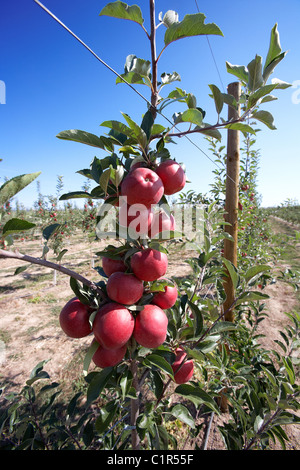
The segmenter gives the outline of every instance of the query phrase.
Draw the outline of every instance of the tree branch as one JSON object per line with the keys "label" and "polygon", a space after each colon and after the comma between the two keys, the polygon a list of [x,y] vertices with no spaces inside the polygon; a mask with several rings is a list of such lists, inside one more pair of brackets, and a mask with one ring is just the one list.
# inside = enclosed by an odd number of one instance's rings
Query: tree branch
{"label": "tree branch", "polygon": [[100,287],[95,284],[94,282],[87,279],[81,275],[59,264],[55,263],[42,259],[19,253],[20,252],[7,251],[0,248],[0,258],[16,259],[33,264],[39,265],[53,269],[67,275],[77,280],[91,289],[96,293],[101,296],[102,300],[106,300],[107,298],[105,294]]}

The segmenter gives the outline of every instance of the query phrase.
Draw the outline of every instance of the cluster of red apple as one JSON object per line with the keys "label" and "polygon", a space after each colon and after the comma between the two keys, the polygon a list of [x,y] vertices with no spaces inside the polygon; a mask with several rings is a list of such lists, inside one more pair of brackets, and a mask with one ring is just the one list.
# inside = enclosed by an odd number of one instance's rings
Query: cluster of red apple
{"label": "cluster of red apple", "polygon": [[157,210],[158,204],[164,195],[172,195],[180,191],[185,186],[186,180],[186,176],[184,170],[178,163],[170,159],[162,162],[153,170],[148,167],[141,166],[141,163],[134,164],[129,172],[122,182],[120,189],[120,195],[118,203],[118,221],[120,226],[128,228],[129,235],[133,238],[148,236],[153,239],[158,233],[165,231],[171,231],[175,230],[175,221],[173,215],[168,215],[162,210]]}
{"label": "cluster of red apple", "polygon": [[[102,268],[108,279],[106,285],[107,301],[95,314],[91,325],[90,319],[92,311],[90,307],[83,304],[76,298],[70,300],[60,312],[60,324],[64,332],[69,336],[78,338],[86,336],[92,332],[98,347],[93,356],[93,362],[101,368],[117,365],[125,356],[129,340],[133,338],[140,345],[146,348],[156,348],[164,343],[167,335],[168,319],[165,311],[175,305],[178,294],[177,287],[165,281],[163,290],[154,291],[151,302],[142,306],[134,316],[130,307],[137,304],[148,290],[151,283],[160,280],[164,283],[168,265],[168,259],[165,253],[152,248],[141,245],[140,250],[136,251],[126,260],[103,257]],[[127,226],[137,218],[136,212],[132,217],[129,210],[134,204],[144,205],[139,212],[139,234],[149,234],[149,230],[159,233],[164,229],[164,224],[159,211],[158,221],[153,224],[154,216],[151,208],[160,201],[163,194],[173,194],[184,187],[186,180],[185,174],[181,166],[172,160],[161,162],[156,171],[143,167],[133,168],[124,179],[121,186],[121,194],[127,198],[125,216],[123,217],[123,203],[119,208],[119,221]],[[172,366],[176,383],[183,383],[189,381],[193,374],[193,361],[187,360],[185,351],[181,348],[175,350],[176,358]]]}

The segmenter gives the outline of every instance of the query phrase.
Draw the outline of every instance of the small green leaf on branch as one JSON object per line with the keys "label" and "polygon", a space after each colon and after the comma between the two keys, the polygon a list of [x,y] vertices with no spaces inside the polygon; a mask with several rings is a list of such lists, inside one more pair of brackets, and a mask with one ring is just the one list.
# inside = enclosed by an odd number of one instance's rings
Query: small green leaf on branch
{"label": "small green leaf on branch", "polygon": [[36,224],[29,222],[25,220],[16,218],[11,218],[13,219],[8,220],[4,226],[2,236],[5,237],[11,234],[12,234],[25,231],[25,230],[29,230],[36,226]]}
{"label": "small green leaf on branch", "polygon": [[223,36],[223,33],[217,25],[213,23],[205,24],[204,21],[206,17],[203,13],[195,13],[197,14],[186,15],[181,22],[177,21],[169,25],[165,34],[164,41],[166,46],[172,42],[183,38],[201,35],[218,35]]}
{"label": "small green leaf on branch", "polygon": [[144,21],[141,10],[137,5],[130,6],[125,3],[121,1],[112,2],[107,4],[100,12],[99,16],[108,16],[133,21],[143,26]]}

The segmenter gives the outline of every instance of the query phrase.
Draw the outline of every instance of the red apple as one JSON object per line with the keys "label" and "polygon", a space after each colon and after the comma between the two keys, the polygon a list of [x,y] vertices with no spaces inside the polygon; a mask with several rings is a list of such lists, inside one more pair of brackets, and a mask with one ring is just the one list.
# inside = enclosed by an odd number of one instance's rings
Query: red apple
{"label": "red apple", "polygon": [[90,307],[80,302],[78,298],[74,297],[75,298],[70,299],[60,312],[59,320],[61,328],[65,332],[67,336],[74,338],[81,338],[86,336],[91,333],[91,327],[89,322],[89,318],[91,311]]}
{"label": "red apple", "polygon": [[155,348],[161,345],[166,339],[168,323],[168,319],[166,315],[163,310],[159,307],[155,305],[148,304],[136,315],[135,326],[133,336],[135,339],[141,346],[149,348]]}
{"label": "red apple", "polygon": [[108,296],[111,300],[121,304],[132,305],[139,301],[143,294],[144,287],[143,282],[139,279],[132,273],[116,272],[111,275],[108,279],[106,287]]}
{"label": "red apple", "polygon": [[100,343],[97,349],[92,358],[92,359],[96,366],[100,367],[101,368],[112,367],[116,365],[124,358],[127,348],[127,344],[123,345],[121,348],[115,349],[105,349]]}
{"label": "red apple", "polygon": [[149,236],[150,238],[154,238],[157,234],[166,231],[174,231],[175,229],[175,220],[173,215],[172,214],[168,215],[166,212],[161,210],[161,211],[154,213],[153,219],[151,225],[151,227],[149,231]]}
{"label": "red apple", "polygon": [[112,259],[107,257],[103,257],[102,260],[102,266],[103,270],[108,277],[115,272],[125,272],[127,268],[123,260],[119,259]]}
{"label": "red apple", "polygon": [[[172,367],[174,374],[174,379],[177,384],[182,384],[187,382],[192,378],[194,370],[194,365],[192,360],[186,360],[185,361],[186,355],[185,351],[181,348],[177,348],[175,352],[176,353],[176,357],[174,363],[173,361]],[[185,359],[184,363],[180,368],[180,366]]]}
{"label": "red apple", "polygon": [[137,204],[141,204],[148,208],[160,201],[164,193],[164,185],[157,173],[148,168],[140,167],[130,171],[126,177],[123,180],[121,184],[121,195],[127,198],[127,203],[130,205]]}
{"label": "red apple", "polygon": [[130,264],[133,272],[138,278],[144,281],[152,281],[156,280],[165,275],[167,270],[168,264],[168,259],[166,254],[157,250],[151,248],[147,248],[137,252],[132,255]]}
{"label": "red apple", "polygon": [[134,204],[130,206],[126,202],[122,202],[119,211],[119,215],[118,219],[120,225],[129,228],[129,235],[134,239],[142,235],[148,234],[153,218],[153,212],[151,208],[147,208],[142,204]]}
{"label": "red apple", "polygon": [[99,309],[93,321],[93,332],[96,339],[105,349],[118,349],[127,343],[132,334],[134,327],[134,317],[127,308],[122,305],[115,302],[109,302]]}
{"label": "red apple", "polygon": [[156,172],[161,179],[163,183],[164,187],[164,194],[171,195],[178,192],[184,188],[186,181],[186,175],[182,167],[175,161],[170,159],[171,160],[166,160],[159,164],[156,170]]}
{"label": "red apple", "polygon": [[152,298],[152,303],[158,306],[163,309],[168,309],[174,306],[178,296],[177,286],[167,286],[169,285],[165,286],[163,291],[159,291],[155,293],[153,299]]}

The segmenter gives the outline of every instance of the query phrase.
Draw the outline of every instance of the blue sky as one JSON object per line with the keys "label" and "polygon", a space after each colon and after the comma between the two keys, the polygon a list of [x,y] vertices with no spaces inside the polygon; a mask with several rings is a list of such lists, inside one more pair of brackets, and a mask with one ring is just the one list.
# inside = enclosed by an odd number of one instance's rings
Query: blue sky
{"label": "blue sky", "polygon": [[[2,0],[0,8],[0,80],[5,83],[5,102],[0,105],[0,181],[20,174],[41,171],[39,180],[43,195],[55,195],[58,174],[63,176],[64,192],[80,190],[86,180],[75,171],[88,167],[94,156],[105,156],[105,152],[80,144],[63,141],[55,138],[59,132],[68,129],[80,129],[99,135],[107,131],[99,124],[108,119],[122,120],[121,112],[125,112],[139,123],[146,109],[144,101],[125,85],[115,85],[115,76],[99,62],[32,0]],[[206,110],[206,122],[215,123],[216,116],[208,85],[214,83],[221,89],[236,79],[226,72],[226,60],[233,64],[246,65],[258,54],[265,58],[267,53],[271,29],[277,22],[283,51],[290,51],[271,76],[293,84],[293,88],[274,92],[279,99],[263,107],[274,115],[277,131],[272,131],[263,126],[257,137],[255,146],[261,154],[258,184],[264,206],[278,205],[288,198],[300,199],[299,129],[300,125],[300,41],[299,32],[300,0],[272,1],[253,0],[249,3],[238,0],[206,2],[191,0],[156,0],[156,13],[177,10],[181,21],[186,13],[197,13],[197,3],[207,22],[217,23],[225,37],[210,36],[209,41],[218,67],[217,71],[206,37],[197,37],[180,40],[168,46],[159,62],[159,73],[177,71],[182,79],[165,89],[167,93],[177,86],[195,94],[200,107]],[[43,4],[57,16],[106,62],[119,73],[123,73],[126,55],[133,54],[145,59],[150,59],[149,42],[141,28],[132,22],[99,16],[99,12],[107,2],[99,0],[42,0]],[[205,194],[213,180],[214,164],[200,151],[184,139],[180,139],[170,150],[176,159],[185,163],[190,182],[188,188]],[[36,182],[17,196],[29,208],[37,198]],[[148,0],[137,0],[128,4],[136,3],[142,8],[146,28],[149,30]],[[193,141],[207,154],[207,143],[202,136],[193,136]],[[163,26],[158,31],[158,51],[162,48]],[[148,87],[137,86],[138,90],[149,98]],[[179,110],[169,107],[168,116]],[[224,131],[223,142],[226,146],[226,135]]]}

